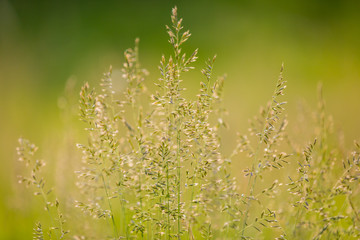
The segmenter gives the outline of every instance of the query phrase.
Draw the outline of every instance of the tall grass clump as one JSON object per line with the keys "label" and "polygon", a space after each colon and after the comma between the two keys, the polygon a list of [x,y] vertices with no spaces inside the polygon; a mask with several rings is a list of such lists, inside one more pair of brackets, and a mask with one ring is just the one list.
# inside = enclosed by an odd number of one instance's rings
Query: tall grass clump
{"label": "tall grass clump", "polygon": [[[81,180],[78,184],[84,193],[91,196],[95,194],[97,198],[90,197],[87,201],[78,201],[77,206],[96,217],[110,218],[114,237],[152,239],[194,238],[201,235],[207,238],[220,233],[226,220],[237,216],[238,212],[221,211],[236,194],[234,182],[229,176],[227,162],[220,152],[220,144],[218,136],[219,124],[212,122],[210,118],[215,113],[212,107],[220,101],[223,79],[213,79],[212,70],[215,57],[209,60],[202,72],[204,76],[199,93],[196,100],[188,100],[182,97],[182,74],[192,69],[192,64],[197,58],[197,49],[190,54],[183,53],[182,46],[190,36],[189,31],[183,31],[182,19],[178,19],[176,7],[172,10],[171,25],[166,27],[169,35],[169,41],[173,48],[173,55],[168,57],[162,56],[159,67],[161,76],[156,84],[159,90],[149,96],[144,90],[143,84],[146,71],[139,66],[137,40],[135,48],[125,51],[125,61],[122,72],[129,86],[121,97],[112,89],[111,68],[101,81],[101,94],[97,93],[86,84],[82,87],[80,105],[81,118],[88,126],[89,141],[87,145],[77,145],[83,152],[84,169],[78,173]],[[150,99],[149,104],[141,104],[144,96]]]}
{"label": "tall grass clump", "polygon": [[[225,155],[221,149],[220,129],[224,127],[222,98],[225,76],[212,76],[216,56],[209,58],[201,71],[203,75],[198,93],[194,99],[184,98],[183,73],[194,69],[193,64],[197,59],[198,50],[187,53],[183,49],[191,34],[183,29],[182,19],[178,17],[176,7],[172,9],[171,24],[166,28],[173,51],[170,56],[162,56],[159,65],[160,77],[155,83],[157,90],[151,94],[145,86],[148,72],[140,66],[138,38],[135,42],[135,47],[125,51],[121,77],[128,83],[125,91],[121,92],[113,87],[111,66],[101,79],[99,88],[93,88],[86,82],[80,90],[80,118],[86,126],[87,141],[76,145],[82,152],[82,167],[76,171],[77,176],[75,209],[68,210],[65,214],[69,220],[81,210],[85,215],[82,224],[88,229],[79,235],[73,235],[72,239],[279,239],[358,239],[360,235],[359,224],[359,204],[360,146],[356,142],[354,151],[347,156],[331,138],[331,126],[325,113],[324,99],[320,98],[316,129],[313,140],[303,148],[295,147],[296,138],[292,139],[286,130],[288,123],[285,113],[284,92],[286,88],[282,67],[270,101],[250,123],[249,133],[240,135],[231,155]],[[36,190],[35,194],[42,197],[49,220],[45,222],[46,230],[40,222],[34,226],[34,239],[57,239],[70,238],[58,201],[45,186],[45,181],[40,175],[44,162],[32,158],[38,147],[21,138],[18,150],[19,159],[31,167],[30,177],[22,177],[21,181],[34,186]],[[251,162],[249,166],[244,165],[242,179],[236,170],[231,172],[233,161]]]}

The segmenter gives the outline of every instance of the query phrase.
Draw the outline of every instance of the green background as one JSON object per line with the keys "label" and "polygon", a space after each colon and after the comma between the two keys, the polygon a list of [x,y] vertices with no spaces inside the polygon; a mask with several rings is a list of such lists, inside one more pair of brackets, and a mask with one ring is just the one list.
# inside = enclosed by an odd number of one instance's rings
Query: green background
{"label": "green background", "polygon": [[[343,134],[345,147],[350,146],[354,139],[359,139],[360,106],[360,1],[336,0],[269,1],[265,0],[243,1],[215,1],[209,0],[187,1],[41,1],[0,0],[0,235],[0,239],[30,239],[33,222],[42,214],[30,192],[17,183],[16,176],[22,171],[16,160],[16,147],[18,137],[22,136],[30,139],[43,149],[43,154],[50,166],[58,154],[64,135],[70,133],[76,143],[83,139],[76,115],[78,93],[82,84],[87,81],[94,86],[111,64],[114,70],[120,70],[123,59],[123,50],[133,46],[135,38],[140,37],[140,58],[143,67],[149,70],[150,74],[146,83],[149,88],[153,88],[153,83],[159,76],[157,67],[162,54],[169,54],[171,50],[165,29],[165,24],[170,24],[170,9],[176,4],[180,16],[184,18],[184,27],[190,29],[192,36],[184,48],[187,53],[199,47],[199,59],[193,72],[184,75],[184,84],[188,89],[187,96],[195,96],[201,77],[200,70],[207,58],[217,54],[215,73],[219,75],[226,73],[228,77],[225,86],[225,105],[229,113],[227,117],[230,129],[224,132],[224,152],[234,146],[235,132],[247,130],[247,120],[257,113],[260,106],[265,104],[271,96],[282,62],[286,65],[284,75],[288,82],[287,99],[290,131],[311,135],[312,129],[305,128],[298,119],[299,106],[306,105],[311,111],[317,108],[317,83],[322,82],[328,112],[335,118],[335,131]],[[70,111],[61,109],[70,105]],[[64,94],[66,82],[69,90]],[[58,173],[55,167],[52,173]],[[61,97],[68,94],[68,98]]]}

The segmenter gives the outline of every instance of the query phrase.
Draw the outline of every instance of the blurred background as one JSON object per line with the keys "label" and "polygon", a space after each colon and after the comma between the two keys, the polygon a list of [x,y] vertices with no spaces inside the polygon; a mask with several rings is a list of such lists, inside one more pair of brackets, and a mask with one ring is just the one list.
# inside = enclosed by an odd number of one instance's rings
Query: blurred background
{"label": "blurred background", "polygon": [[149,1],[80,1],[0,0],[0,239],[29,239],[34,222],[40,214],[30,192],[17,183],[17,176],[21,170],[16,158],[17,139],[22,136],[36,143],[41,149],[41,157],[47,159],[55,177],[73,175],[55,164],[56,158],[64,158],[75,146],[69,143],[83,141],[84,134],[77,120],[77,100],[81,85],[88,80],[94,87],[104,72],[112,65],[115,73],[122,67],[124,49],[133,47],[135,38],[140,38],[140,59],[142,66],[150,71],[146,84],[151,90],[159,75],[157,68],[161,55],[172,52],[164,25],[170,23],[171,8],[177,4],[179,15],[184,18],[184,27],[190,29],[192,36],[183,49],[189,53],[199,47],[199,61],[195,64],[196,70],[183,76],[188,96],[194,96],[197,92],[201,76],[200,71],[206,59],[216,54],[215,75],[227,74],[224,103],[229,113],[226,119],[230,128],[224,132],[224,152],[235,145],[235,131],[246,132],[248,119],[258,113],[258,109],[270,99],[282,62],[285,64],[284,76],[288,82],[287,94],[289,123],[289,129],[295,133],[313,132],[299,122],[299,111],[310,113],[317,108],[317,86],[320,81],[323,85],[324,97],[327,103],[327,112],[334,117],[334,129],[343,136],[345,147],[351,147],[353,139],[359,139],[360,127],[360,2],[349,0],[315,0],[287,1],[247,0]]}

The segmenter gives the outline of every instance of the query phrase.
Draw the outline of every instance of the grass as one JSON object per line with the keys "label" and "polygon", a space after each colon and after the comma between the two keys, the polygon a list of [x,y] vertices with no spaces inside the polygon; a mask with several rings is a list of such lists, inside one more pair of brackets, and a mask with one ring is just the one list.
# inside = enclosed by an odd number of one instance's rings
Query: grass
{"label": "grass", "polygon": [[[250,123],[249,133],[239,134],[238,142],[230,155],[223,154],[220,130],[226,126],[222,98],[225,76],[218,77],[212,76],[216,56],[209,58],[202,71],[203,76],[197,96],[193,99],[184,98],[183,73],[193,69],[192,65],[197,59],[197,48],[188,55],[182,48],[192,34],[184,29],[175,6],[171,15],[171,25],[166,27],[173,52],[172,56],[162,56],[159,67],[160,77],[156,84],[157,90],[151,94],[145,86],[148,73],[139,63],[139,40],[135,40],[135,47],[125,51],[122,73],[127,86],[123,93],[113,88],[112,77],[112,66],[103,76],[98,90],[85,83],[80,92],[80,118],[86,126],[87,142],[77,145],[82,155],[82,166],[77,171],[76,191],[69,190],[66,194],[77,197],[72,206],[64,211],[57,198],[42,176],[45,163],[34,157],[37,147],[24,138],[19,140],[18,157],[29,169],[29,175],[21,177],[20,181],[34,187],[36,195],[41,196],[49,220],[34,225],[34,239],[276,239],[356,239],[360,237],[359,220],[359,203],[360,145],[356,143],[353,151],[347,154],[333,138],[330,120],[326,114],[324,101],[319,90],[319,104],[314,132],[315,138],[303,147],[287,134],[284,95],[286,88],[282,67],[270,101]],[[244,161],[243,178],[232,169],[233,161]],[[83,213],[80,224],[67,224],[65,218],[72,223],[79,212]]]}

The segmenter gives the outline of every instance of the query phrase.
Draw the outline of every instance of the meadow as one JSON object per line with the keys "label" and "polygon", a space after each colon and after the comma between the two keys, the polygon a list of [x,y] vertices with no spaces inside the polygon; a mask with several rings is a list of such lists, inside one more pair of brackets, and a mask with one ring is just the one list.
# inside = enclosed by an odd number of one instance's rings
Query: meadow
{"label": "meadow", "polygon": [[[57,99],[62,127],[52,133],[50,141],[37,144],[29,135],[18,140],[14,166],[12,206],[23,221],[26,236],[36,239],[358,239],[360,235],[359,222],[359,205],[360,144],[345,137],[343,131],[339,131],[334,119],[329,113],[323,88],[327,85],[319,83],[311,94],[315,101],[309,105],[304,101],[291,105],[290,89],[298,85],[287,78],[287,63],[278,62],[278,76],[268,76],[269,82],[262,87],[258,85],[240,91],[262,102],[262,108],[245,102],[234,103],[234,97],[228,98],[224,94],[238,91],[233,84],[227,92],[228,73],[218,75],[217,64],[221,55],[200,56],[202,45],[197,48],[190,44],[192,37],[181,17],[176,7],[171,10],[170,21],[165,30],[171,50],[160,56],[148,72],[141,62],[143,47],[139,39],[135,39],[133,47],[125,50],[122,64],[110,66],[98,81],[85,82],[81,87],[70,77],[61,96]],[[3,239],[17,239],[16,234],[8,231]],[[358,138],[357,131],[344,130],[350,137]],[[250,113],[256,114],[246,123],[242,116]],[[32,127],[49,124],[39,120]],[[16,229],[16,224],[12,224],[10,229]],[[202,64],[198,59],[207,59]],[[195,82],[198,88],[191,87]]]}

